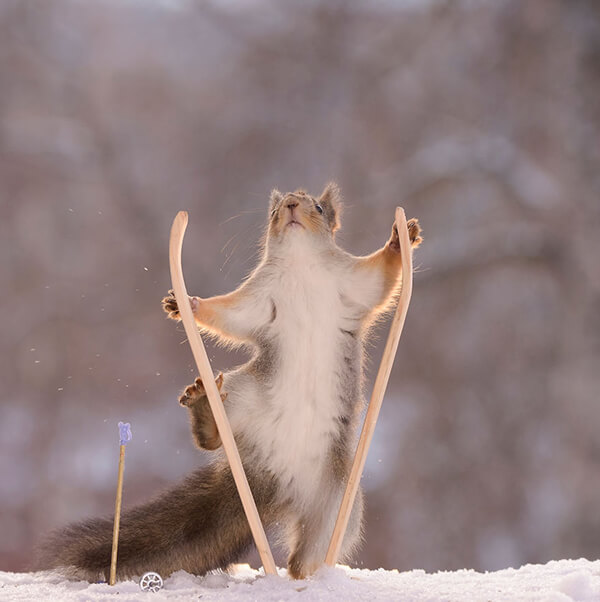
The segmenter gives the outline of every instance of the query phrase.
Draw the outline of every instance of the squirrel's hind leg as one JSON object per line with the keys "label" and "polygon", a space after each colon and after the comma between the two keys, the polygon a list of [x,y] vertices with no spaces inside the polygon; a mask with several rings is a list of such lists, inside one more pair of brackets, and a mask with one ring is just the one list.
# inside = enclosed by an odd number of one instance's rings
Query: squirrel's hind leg
{"label": "squirrel's hind leg", "polygon": [[[190,418],[192,434],[198,447],[209,450],[214,450],[221,446],[221,441],[218,430],[208,399],[202,380],[199,376],[194,382],[185,389],[179,400],[180,404],[188,408]],[[220,373],[215,380],[223,402],[227,399],[227,392],[222,392],[223,382],[223,373]]]}
{"label": "squirrel's hind leg", "polygon": [[[294,579],[303,579],[312,574],[323,565],[337,516],[341,499],[341,495],[331,495],[328,500],[311,514],[298,518],[292,536],[291,554],[288,559],[288,574]],[[359,545],[362,537],[363,493],[359,488],[353,507],[343,542],[339,561],[347,561]]]}

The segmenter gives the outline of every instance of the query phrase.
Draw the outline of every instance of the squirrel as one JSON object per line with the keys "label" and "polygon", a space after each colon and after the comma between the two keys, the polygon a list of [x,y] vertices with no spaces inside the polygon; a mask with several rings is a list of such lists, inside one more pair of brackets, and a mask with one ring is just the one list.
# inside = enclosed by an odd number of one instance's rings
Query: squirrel
{"label": "squirrel", "polygon": [[[262,260],[234,292],[209,298],[189,297],[198,328],[225,345],[249,345],[254,351],[250,361],[216,379],[261,519],[268,530],[278,527],[288,551],[287,572],[294,579],[306,578],[323,564],[351,466],[362,403],[364,346],[369,329],[378,317],[393,308],[401,286],[401,252],[396,224],[387,243],[374,253],[357,258],[336,245],[335,235],[340,226],[341,196],[338,187],[330,182],[317,199],[303,190],[285,193],[272,190]],[[123,512],[118,551],[117,578],[124,579],[153,569],[164,576],[181,569],[196,574],[229,567],[252,546],[252,537],[206,396],[202,380],[198,377],[183,393],[178,401],[188,409],[194,441],[201,449],[214,450],[214,461],[150,502]],[[99,518],[70,525],[50,537],[43,546],[41,568],[58,568],[72,576],[95,580],[109,573],[113,519]],[[361,541],[363,500],[359,491],[352,511],[339,560],[347,560]],[[181,320],[172,290],[161,302],[170,319]],[[414,248],[422,242],[418,219],[408,220],[409,237]]]}

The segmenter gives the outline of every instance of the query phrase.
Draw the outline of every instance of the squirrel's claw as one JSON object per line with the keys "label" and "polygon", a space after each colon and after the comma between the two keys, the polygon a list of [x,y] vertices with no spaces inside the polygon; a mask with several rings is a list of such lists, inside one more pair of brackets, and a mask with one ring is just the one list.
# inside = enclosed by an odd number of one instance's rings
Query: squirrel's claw
{"label": "squirrel's claw", "polygon": [[168,295],[162,299],[162,304],[163,310],[167,313],[169,318],[176,320],[180,320],[181,318],[176,298],[175,298],[173,290],[169,290]]}
{"label": "squirrel's claw", "polygon": [[[411,247],[416,248],[422,243],[421,228],[418,219],[413,218],[407,221],[407,225]],[[390,248],[397,252],[400,251],[399,233],[395,222],[393,223],[391,235],[388,244]]]}
{"label": "squirrel's claw", "polygon": [[[206,391],[201,377],[197,377],[194,382],[194,383],[186,387],[184,391],[179,398],[180,405],[187,407],[191,406],[199,399],[206,396]],[[221,392],[224,380],[224,376],[221,371],[214,380],[220,393],[221,400],[224,402],[227,398],[228,394],[227,392]]]}
{"label": "squirrel's claw", "polygon": [[421,230],[419,222],[417,218],[413,218],[407,221],[407,225],[409,233],[409,237],[412,247],[416,248],[422,243],[423,239],[421,235]]}

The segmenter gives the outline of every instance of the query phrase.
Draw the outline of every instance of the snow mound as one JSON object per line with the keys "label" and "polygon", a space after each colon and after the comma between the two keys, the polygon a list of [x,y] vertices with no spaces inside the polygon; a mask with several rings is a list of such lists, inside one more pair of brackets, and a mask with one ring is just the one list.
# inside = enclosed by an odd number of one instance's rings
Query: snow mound
{"label": "snow mound", "polygon": [[154,602],[177,599],[201,600],[205,602],[249,601],[274,602],[291,600],[298,601],[356,601],[401,600],[405,602],[454,602],[480,600],[490,601],[591,602],[600,600],[600,562],[582,559],[553,561],[545,565],[527,565],[520,568],[484,573],[467,570],[429,574],[421,570],[401,573],[395,570],[363,570],[340,566],[333,569],[323,568],[312,578],[301,581],[289,581],[284,570],[280,569],[278,577],[268,576],[245,565],[237,565],[231,574],[217,573],[199,577],[180,571],[165,579],[164,588],[159,593],[141,592],[136,581],[124,581],[111,588],[108,584],[67,581],[55,572],[19,573],[0,572],[0,600],[11,602],[41,600],[87,601],[114,600],[120,602],[143,600]]}

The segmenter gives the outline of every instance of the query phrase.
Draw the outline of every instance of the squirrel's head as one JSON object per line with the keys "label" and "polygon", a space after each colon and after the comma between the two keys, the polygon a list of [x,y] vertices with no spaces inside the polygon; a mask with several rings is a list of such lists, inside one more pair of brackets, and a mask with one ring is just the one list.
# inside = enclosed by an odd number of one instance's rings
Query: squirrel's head
{"label": "squirrel's head", "polygon": [[291,232],[297,230],[321,237],[326,236],[332,239],[336,231],[340,226],[341,197],[339,189],[336,184],[330,182],[318,198],[313,197],[303,190],[298,190],[294,192],[282,193],[277,190],[273,190],[270,197],[270,215],[268,233],[268,238],[283,239]]}

